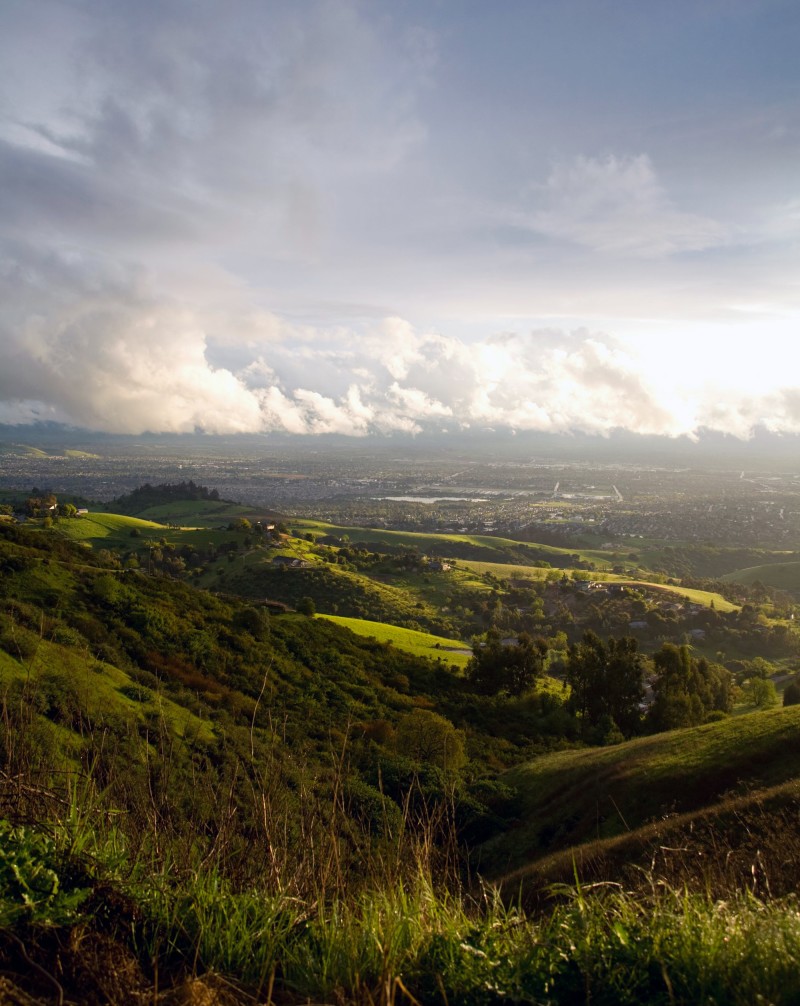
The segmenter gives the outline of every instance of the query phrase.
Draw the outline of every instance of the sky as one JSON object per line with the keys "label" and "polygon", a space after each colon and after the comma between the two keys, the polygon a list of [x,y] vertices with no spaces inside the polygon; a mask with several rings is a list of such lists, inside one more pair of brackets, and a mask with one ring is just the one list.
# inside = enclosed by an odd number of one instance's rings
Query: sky
{"label": "sky", "polygon": [[362,435],[498,429],[607,434],[618,429],[677,437],[713,430],[748,439],[756,429],[797,434],[800,422],[800,3],[782,0],[136,0],[2,0],[0,15],[0,423],[54,421],[106,432],[267,432]]}

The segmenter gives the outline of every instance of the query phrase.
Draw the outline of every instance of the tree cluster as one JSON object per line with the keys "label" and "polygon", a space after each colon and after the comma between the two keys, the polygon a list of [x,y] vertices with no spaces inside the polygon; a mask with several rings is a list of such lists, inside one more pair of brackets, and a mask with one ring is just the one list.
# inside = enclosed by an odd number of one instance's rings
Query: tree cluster
{"label": "tree cluster", "polygon": [[629,637],[611,638],[604,642],[595,632],[587,631],[580,642],[569,647],[567,662],[566,677],[572,689],[568,707],[579,717],[584,735],[589,737],[601,729],[604,738],[616,730],[624,737],[630,737],[640,729],[642,703],[644,695],[644,660],[635,639]]}
{"label": "tree cluster", "polygon": [[487,695],[502,693],[514,696],[519,696],[532,689],[543,672],[548,649],[546,642],[542,639],[535,639],[524,633],[519,636],[516,643],[505,646],[497,629],[492,628],[486,633],[486,642],[476,641],[473,646],[473,656],[467,668],[467,676],[478,692]]}

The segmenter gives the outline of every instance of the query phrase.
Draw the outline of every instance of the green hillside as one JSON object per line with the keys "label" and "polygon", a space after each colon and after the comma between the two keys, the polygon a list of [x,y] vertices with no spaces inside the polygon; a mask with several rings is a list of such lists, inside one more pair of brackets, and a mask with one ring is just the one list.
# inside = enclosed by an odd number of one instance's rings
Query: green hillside
{"label": "green hillside", "polygon": [[320,613],[387,623],[410,629],[420,629],[442,635],[453,632],[452,623],[433,604],[417,599],[401,587],[377,581],[349,570],[317,561],[308,568],[287,570],[275,567],[269,558],[254,555],[221,568],[223,575],[217,579],[222,589],[250,598],[278,600],[295,608],[303,597],[310,597]]}
{"label": "green hillside", "polygon": [[[506,563],[528,563],[533,565],[538,561],[547,561],[560,568],[570,566],[587,558],[580,552],[572,552],[567,549],[544,545],[527,543],[490,535],[421,533],[334,525],[318,521],[294,519],[291,523],[297,534],[328,535],[355,543],[372,543],[386,547],[416,549],[423,553],[436,556]],[[600,554],[587,561],[598,559],[603,566],[611,566],[610,557]]]}
{"label": "green hillside", "polygon": [[[267,613],[264,597],[318,596],[320,603],[382,606],[409,622],[442,619],[468,581],[483,587],[478,615],[543,618],[603,613],[574,586],[553,584],[547,597],[511,584],[507,595],[469,570],[426,572],[422,563],[286,538],[268,544],[247,530],[201,530],[235,545],[196,570],[219,590],[198,589],[154,560],[148,572],[124,566],[123,540],[167,556],[164,526],[102,516],[88,539],[67,540],[61,529],[0,522],[0,1000],[19,1004],[56,1002],[273,1003],[405,1004],[595,1003],[771,1003],[791,1006],[800,992],[795,963],[800,947],[796,900],[780,901],[800,867],[800,707],[751,714],[601,748],[580,747],[584,724],[560,681],[544,677],[544,653],[533,644],[486,647],[497,667],[539,654],[539,668],[517,688],[507,680],[455,673],[446,662],[402,651],[402,643],[437,657],[453,639],[371,625],[371,639],[346,630],[332,618]],[[703,624],[738,632],[762,647],[773,630],[750,612],[709,612]],[[272,566],[276,552],[312,563],[294,570]],[[607,615],[638,601],[623,592],[607,599]],[[600,886],[575,886],[573,862]],[[691,860],[656,860],[670,843]],[[543,882],[569,881],[537,899]],[[497,894],[480,877],[506,880]],[[551,644],[564,656],[565,634]]]}
{"label": "green hillside", "polygon": [[[591,574],[592,581],[614,583],[630,586],[635,589],[642,588],[674,595],[677,598],[690,601],[725,612],[739,611],[740,606],[729,601],[717,592],[671,585],[652,581],[645,578],[633,579],[624,574],[617,574],[604,570]],[[583,571],[577,571],[569,569],[557,570],[527,566],[515,566],[498,563],[463,560],[461,565],[482,574],[489,573],[496,577],[507,580],[521,580],[528,579],[537,581],[559,579],[563,577],[585,581],[589,575]]]}
{"label": "green hillside", "polygon": [[759,582],[767,586],[786,591],[800,598],[800,562],[781,562],[749,567],[737,570],[720,577],[725,582],[732,582],[750,585]]}
{"label": "green hillside", "polygon": [[467,644],[461,641],[374,621],[331,615],[321,615],[331,621],[350,630],[358,635],[374,638],[381,642],[388,642],[400,649],[418,656],[422,656],[463,667],[467,664],[471,656],[471,649]]}
{"label": "green hillside", "polygon": [[145,507],[135,515],[141,518],[168,524],[176,524],[182,526],[226,527],[231,521],[244,517],[252,521],[259,520],[270,520],[275,518],[275,512],[265,508],[259,508],[236,503],[208,500],[176,500]]}
{"label": "green hillside", "polygon": [[667,814],[686,812],[710,805],[737,788],[770,786],[800,777],[800,706],[748,714],[700,726],[637,739],[616,746],[553,753],[511,770],[502,778],[519,793],[520,824],[486,845],[481,858],[494,874],[515,870],[554,850],[621,834]]}
{"label": "green hillside", "polygon": [[153,521],[110,513],[91,512],[73,518],[61,519],[57,525],[59,534],[71,541],[82,542],[100,541],[107,547],[110,543],[118,546],[127,545],[133,530],[144,534],[155,535],[167,530],[164,526]]}

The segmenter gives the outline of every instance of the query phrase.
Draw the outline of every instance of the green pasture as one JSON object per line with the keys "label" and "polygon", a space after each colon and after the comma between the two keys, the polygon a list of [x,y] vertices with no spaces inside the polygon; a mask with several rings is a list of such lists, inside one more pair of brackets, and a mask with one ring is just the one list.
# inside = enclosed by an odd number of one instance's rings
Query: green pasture
{"label": "green pasture", "polygon": [[658,583],[646,580],[633,580],[623,574],[616,574],[605,571],[588,573],[582,570],[556,570],[530,566],[466,560],[462,560],[460,564],[480,574],[490,574],[499,578],[508,580],[527,579],[540,581],[555,573],[560,580],[565,575],[571,579],[576,579],[576,572],[580,577],[580,581],[589,579],[601,582],[617,583],[634,589],[643,588],[671,594],[679,599],[714,608],[721,612],[739,611],[741,606],[729,601],[719,593],[680,586]]}
{"label": "green pasture", "polygon": [[167,530],[162,524],[138,518],[109,513],[91,512],[74,518],[60,518],[56,526],[60,534],[64,537],[76,542],[97,540],[120,541],[130,538],[131,531],[136,530],[143,534],[161,534]]}
{"label": "green pasture", "polygon": [[757,581],[767,586],[786,591],[793,594],[800,594],[800,561],[773,563],[740,569],[719,578],[724,582],[731,582],[751,585]]}
{"label": "green pasture", "polygon": [[437,659],[464,667],[471,657],[471,651],[468,644],[461,641],[369,620],[330,615],[319,616],[349,629],[358,635],[376,639],[380,642],[386,642],[413,655]]}
{"label": "green pasture", "polygon": [[800,776],[800,706],[754,712],[697,727],[676,730],[607,747],[563,751],[546,755],[509,770],[501,779],[518,791],[520,802],[520,825],[490,842],[485,855],[495,870],[515,870],[550,850],[619,834],[667,814],[695,810],[742,788],[775,785]]}
{"label": "green pasture", "polygon": [[633,580],[627,579],[622,576],[614,577],[617,582],[634,588],[641,587],[672,594],[682,599],[708,607],[713,606],[717,611],[726,612],[739,611],[741,606],[729,601],[720,594],[715,592],[651,582],[643,580]]}
{"label": "green pasture", "polygon": [[417,549],[423,553],[430,552],[436,546],[436,554],[446,555],[445,545],[470,546],[487,554],[487,560],[493,553],[498,562],[518,561],[519,552],[531,552],[532,558],[548,556],[559,557],[578,555],[610,566],[610,557],[604,553],[589,553],[536,543],[522,542],[497,536],[468,534],[442,534],[342,526],[306,519],[291,521],[293,530],[299,534],[312,533],[350,539],[350,543],[383,543],[389,546],[404,546]]}
{"label": "green pasture", "polygon": [[442,609],[465,602],[469,596],[489,594],[493,587],[479,574],[460,561],[458,566],[447,571],[435,572],[428,572],[424,570],[393,570],[387,574],[368,570],[359,573],[374,583],[384,584],[403,590],[412,598]]}
{"label": "green pasture", "polygon": [[[523,565],[516,565],[476,560],[461,560],[459,565],[475,572],[480,575],[488,574],[506,580],[520,580],[525,579],[539,581],[547,580],[548,576],[560,579],[565,575],[570,577],[573,571],[569,570]],[[599,574],[596,579],[607,579],[607,574]],[[585,575],[594,577],[594,573]]]}
{"label": "green pasture", "polygon": [[231,521],[244,516],[248,516],[253,512],[252,508],[238,504],[212,500],[177,500],[147,507],[137,513],[138,517],[160,523],[168,523],[186,526],[198,523],[215,525],[222,524],[226,525]]}

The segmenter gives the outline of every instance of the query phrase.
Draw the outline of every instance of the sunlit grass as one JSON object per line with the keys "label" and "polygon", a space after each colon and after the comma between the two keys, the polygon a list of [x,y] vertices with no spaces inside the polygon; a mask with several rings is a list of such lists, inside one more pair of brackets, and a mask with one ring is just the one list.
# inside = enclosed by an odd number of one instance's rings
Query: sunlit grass
{"label": "sunlit grass", "polygon": [[60,518],[57,528],[61,535],[73,541],[86,541],[111,538],[118,539],[130,536],[130,532],[135,530],[143,534],[159,534],[166,530],[165,526],[155,522],[117,514],[92,512],[73,518]]}
{"label": "sunlit grass", "polygon": [[463,667],[470,660],[471,652],[467,643],[457,640],[369,620],[330,615],[323,615],[329,620],[347,628],[359,635],[374,638],[381,642],[388,642],[400,649],[415,655],[437,659]]}

